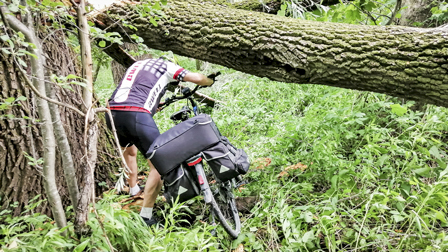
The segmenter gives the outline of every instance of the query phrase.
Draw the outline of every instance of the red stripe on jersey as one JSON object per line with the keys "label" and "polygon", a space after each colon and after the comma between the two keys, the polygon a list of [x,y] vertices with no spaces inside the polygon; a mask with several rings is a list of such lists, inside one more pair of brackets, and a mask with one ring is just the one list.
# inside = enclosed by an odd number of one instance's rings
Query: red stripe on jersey
{"label": "red stripe on jersey", "polygon": [[178,76],[184,69],[185,68],[180,68],[180,69],[176,71],[173,77],[173,79],[176,79],[176,81]]}
{"label": "red stripe on jersey", "polygon": [[143,112],[149,113],[151,112],[146,109],[140,107],[132,106],[114,106],[109,108],[111,109],[110,110],[128,111]]}

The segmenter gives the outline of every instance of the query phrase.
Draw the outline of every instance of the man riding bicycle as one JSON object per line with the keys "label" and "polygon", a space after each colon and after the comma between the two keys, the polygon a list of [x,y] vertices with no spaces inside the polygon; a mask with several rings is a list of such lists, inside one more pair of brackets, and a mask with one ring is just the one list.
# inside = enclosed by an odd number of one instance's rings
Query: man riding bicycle
{"label": "man riding bicycle", "polygon": [[[157,126],[152,117],[157,111],[161,98],[164,94],[168,84],[174,81],[187,81],[192,82],[201,86],[211,86],[214,82],[214,76],[207,77],[199,73],[193,73],[169,61],[160,58],[158,59],[148,59],[135,62],[132,66],[128,68],[120,83],[112,95],[108,102],[116,129],[119,142],[124,151],[123,156],[130,170],[127,181],[130,189],[130,195],[133,196],[139,193],[141,189],[137,183],[137,149],[147,158],[146,153],[152,143],[160,134]],[[157,223],[152,213],[155,201],[161,189],[162,185],[161,176],[148,158],[150,170],[144,190],[144,200],[140,215],[145,223],[149,226]],[[109,129],[111,129],[111,121],[108,115],[106,121]]]}

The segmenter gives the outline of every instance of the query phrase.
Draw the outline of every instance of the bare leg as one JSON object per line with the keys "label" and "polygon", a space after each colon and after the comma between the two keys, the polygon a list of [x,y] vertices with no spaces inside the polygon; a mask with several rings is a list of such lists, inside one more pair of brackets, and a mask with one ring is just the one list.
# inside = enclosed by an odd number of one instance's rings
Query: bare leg
{"label": "bare leg", "polygon": [[150,172],[148,176],[144,192],[145,194],[144,196],[143,207],[152,208],[154,207],[154,204],[158,195],[161,190],[163,184],[161,178],[160,174],[158,172],[154,167],[152,163],[148,160],[148,163],[150,167]]}
{"label": "bare leg", "polygon": [[123,148],[124,150],[123,155],[127,165],[130,169],[130,173],[127,173],[128,177],[127,181],[130,188],[133,188],[137,183],[137,176],[138,172],[137,161],[137,154],[138,150],[135,145],[131,145],[133,146]]}

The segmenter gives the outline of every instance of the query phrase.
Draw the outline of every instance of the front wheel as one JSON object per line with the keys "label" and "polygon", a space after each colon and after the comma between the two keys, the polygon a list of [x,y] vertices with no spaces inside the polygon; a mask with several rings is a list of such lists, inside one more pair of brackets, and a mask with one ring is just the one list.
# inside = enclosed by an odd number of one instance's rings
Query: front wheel
{"label": "front wheel", "polygon": [[216,183],[219,184],[213,193],[212,201],[210,203],[214,213],[218,218],[218,220],[222,225],[228,234],[235,239],[237,238],[241,230],[241,224],[237,208],[236,207],[235,200],[232,191],[230,181],[223,183]]}

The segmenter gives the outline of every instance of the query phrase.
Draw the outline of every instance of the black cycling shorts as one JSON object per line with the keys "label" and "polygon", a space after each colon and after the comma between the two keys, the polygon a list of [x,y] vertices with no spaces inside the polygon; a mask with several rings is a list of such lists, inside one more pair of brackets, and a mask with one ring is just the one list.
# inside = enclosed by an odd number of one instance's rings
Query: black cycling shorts
{"label": "black cycling shorts", "polygon": [[[160,134],[157,126],[150,113],[142,112],[129,111],[111,110],[119,142],[121,147],[125,147],[135,145],[143,155],[147,158],[146,153],[153,142]],[[110,122],[109,116],[110,115],[106,114],[106,119],[107,127],[112,130]]]}

